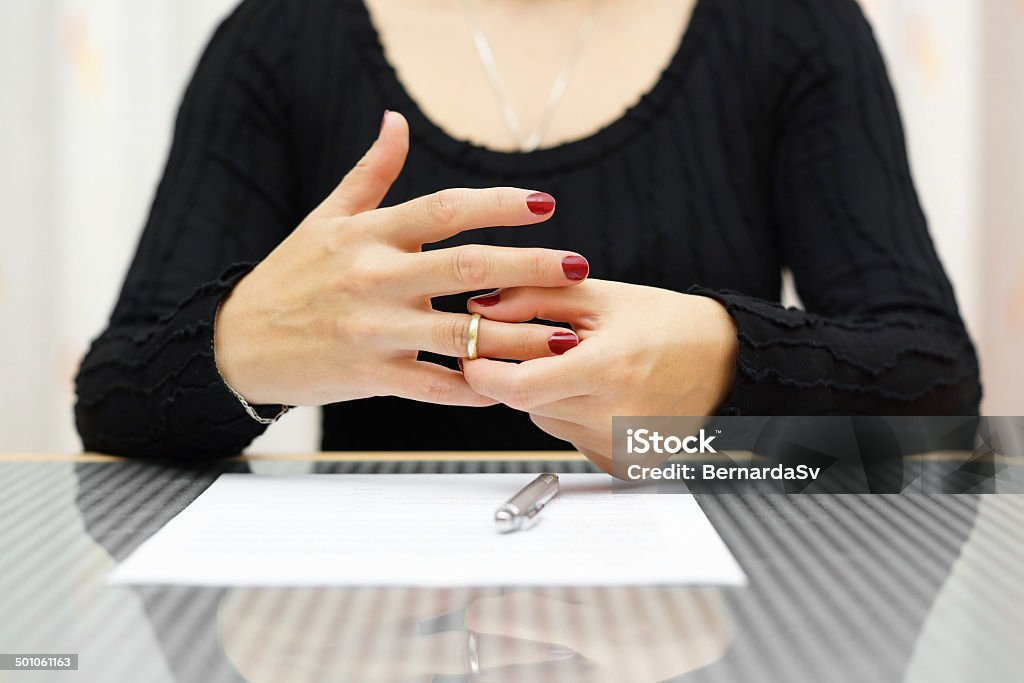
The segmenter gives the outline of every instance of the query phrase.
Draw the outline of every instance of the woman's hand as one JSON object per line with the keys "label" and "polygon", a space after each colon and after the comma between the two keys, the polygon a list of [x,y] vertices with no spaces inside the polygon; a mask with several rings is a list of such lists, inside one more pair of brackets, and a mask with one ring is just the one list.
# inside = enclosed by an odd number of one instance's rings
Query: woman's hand
{"label": "woman's hand", "polygon": [[[549,250],[467,246],[422,252],[421,245],[442,240],[466,230],[489,226],[516,226],[543,222],[554,213],[554,200],[548,195],[515,188],[449,189],[393,207],[377,208],[402,169],[408,149],[408,126],[401,114],[387,113],[378,140],[332,194],[256,268],[240,281],[220,309],[215,330],[217,364],[226,382],[252,404],[318,405],[378,395],[390,395],[437,403],[480,406],[494,403],[471,390],[460,373],[415,359],[419,350],[457,357],[466,356],[469,315],[434,312],[430,297],[494,287],[568,287],[587,277],[587,261],[574,253]],[[557,330],[540,325],[524,326],[488,321],[481,324],[479,353],[494,357],[524,360],[553,354],[548,338]]]}
{"label": "woman's hand", "polygon": [[652,683],[674,678],[721,659],[734,639],[733,618],[720,588],[630,587],[610,587],[583,590],[547,589],[509,591],[501,595],[482,596],[471,601],[465,611],[464,625],[482,637],[503,638],[508,643],[551,643],[551,654],[577,655],[557,663],[542,662],[510,668],[492,653],[502,642],[480,644],[481,675],[474,680],[480,683],[497,683],[528,680],[567,680],[576,683]]}
{"label": "woman's hand", "polygon": [[713,414],[728,395],[732,382],[738,345],[736,325],[722,305],[712,299],[648,287],[590,279],[580,286],[569,289],[513,288],[469,299],[469,310],[492,320],[510,323],[537,319],[570,322],[581,342],[558,357],[539,358],[516,364],[482,358],[464,363],[464,374],[470,386],[482,395],[529,413],[535,424],[548,433],[569,442],[606,471],[616,474],[612,467],[612,416],[700,416]]}
{"label": "woman's hand", "polygon": [[[278,588],[270,592],[259,588],[234,588],[225,595],[218,608],[218,637],[226,657],[249,683],[322,683],[326,681],[358,681],[362,683],[428,683],[441,678],[484,680],[470,671],[466,630],[452,627],[468,604],[502,595],[498,588],[421,589],[376,587],[344,588],[317,588]],[[504,671],[538,666],[567,657],[551,653],[551,644],[489,634],[478,635],[481,669]],[[363,613],[352,610],[358,604],[375,606]],[[323,628],[301,628],[306,623],[323,623]],[[297,610],[283,609],[289,606],[302,607]],[[353,623],[354,613],[363,615]],[[484,611],[494,621],[493,613]]]}

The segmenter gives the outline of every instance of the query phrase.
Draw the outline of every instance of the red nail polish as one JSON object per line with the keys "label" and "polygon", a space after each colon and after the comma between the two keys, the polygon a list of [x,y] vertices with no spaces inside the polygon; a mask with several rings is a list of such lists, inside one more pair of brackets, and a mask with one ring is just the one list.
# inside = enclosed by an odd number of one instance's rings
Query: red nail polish
{"label": "red nail polish", "polygon": [[562,267],[565,275],[569,280],[578,281],[585,279],[589,274],[589,263],[584,257],[577,255],[570,255],[562,259]]}
{"label": "red nail polish", "polygon": [[387,119],[388,115],[390,112],[389,110],[385,110],[383,114],[383,116],[381,122],[380,130],[378,135],[383,132]]}
{"label": "red nail polish", "polygon": [[464,361],[461,357],[456,360],[458,360],[458,364],[460,371],[464,372]]}
{"label": "red nail polish", "polygon": [[470,301],[474,302],[483,307],[490,307],[500,303],[500,290],[498,290],[490,293],[476,296],[471,298]]}
{"label": "red nail polish", "polygon": [[549,349],[555,354],[560,355],[573,348],[579,344],[579,340],[575,333],[571,331],[561,331],[553,333],[548,341]]}
{"label": "red nail polish", "polygon": [[526,202],[528,207],[531,212],[536,215],[545,215],[551,213],[554,209],[556,203],[554,197],[547,193],[540,192],[527,195]]}

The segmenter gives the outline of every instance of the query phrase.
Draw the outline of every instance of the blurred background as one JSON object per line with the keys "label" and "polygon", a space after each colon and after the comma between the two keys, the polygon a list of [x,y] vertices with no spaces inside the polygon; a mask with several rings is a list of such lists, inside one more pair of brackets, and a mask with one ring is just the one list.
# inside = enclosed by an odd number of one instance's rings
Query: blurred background
{"label": "blurred background", "polygon": [[[0,0],[0,197],[4,213],[0,227],[0,452],[71,451],[81,448],[72,423],[73,375],[87,344],[104,327],[143,224],[168,149],[176,107],[191,70],[216,23],[237,3],[232,0]],[[985,393],[983,412],[993,415],[1024,415],[1024,361],[1024,336],[1024,0],[862,0],[884,51],[902,107],[914,173],[940,255],[956,288],[966,322],[979,349]],[[295,410],[250,449],[263,452],[317,450],[318,410]]]}

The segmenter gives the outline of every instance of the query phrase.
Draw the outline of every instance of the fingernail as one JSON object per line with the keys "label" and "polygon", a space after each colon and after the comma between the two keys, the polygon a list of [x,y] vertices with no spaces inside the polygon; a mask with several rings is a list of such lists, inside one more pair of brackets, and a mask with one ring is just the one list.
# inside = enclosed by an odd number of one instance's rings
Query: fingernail
{"label": "fingernail", "polygon": [[500,290],[496,290],[496,291],[486,294],[476,296],[471,298],[470,301],[474,302],[481,306],[486,307],[494,306],[500,302]]}
{"label": "fingernail", "polygon": [[563,658],[573,656],[577,653],[569,648],[558,645],[551,645],[549,648],[549,653],[551,656]]}
{"label": "fingernail", "polygon": [[460,371],[464,372],[464,361],[461,357],[456,360],[458,360],[458,364]]}
{"label": "fingernail", "polygon": [[575,347],[579,344],[579,340],[577,336],[573,331],[557,331],[549,337],[548,344],[550,350],[557,355],[563,354],[567,351]]}
{"label": "fingernail", "polygon": [[577,255],[570,255],[562,259],[562,267],[566,277],[571,280],[578,281],[585,279],[589,273],[589,263],[584,257]]}
{"label": "fingernail", "polygon": [[545,215],[551,213],[554,209],[556,203],[554,197],[547,193],[540,192],[527,195],[526,202],[528,207],[531,212],[536,215]]}
{"label": "fingernail", "polygon": [[388,116],[390,112],[389,110],[385,110],[382,117],[380,130],[378,135],[383,132],[385,127]]}

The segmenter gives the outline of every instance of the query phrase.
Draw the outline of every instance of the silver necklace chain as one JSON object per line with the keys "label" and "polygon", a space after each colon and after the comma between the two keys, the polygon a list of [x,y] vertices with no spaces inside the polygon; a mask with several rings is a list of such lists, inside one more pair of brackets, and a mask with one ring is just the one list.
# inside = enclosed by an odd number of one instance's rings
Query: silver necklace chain
{"label": "silver necklace chain", "polygon": [[521,151],[529,153],[538,149],[548,129],[554,114],[564,95],[585,46],[594,30],[597,13],[601,0],[592,0],[590,8],[582,21],[571,53],[551,88],[539,125],[531,134],[527,135],[523,130],[519,117],[511,103],[496,63],[490,43],[475,14],[472,0],[460,0],[467,19],[475,48],[498,102],[501,113],[507,127],[517,142]]}

